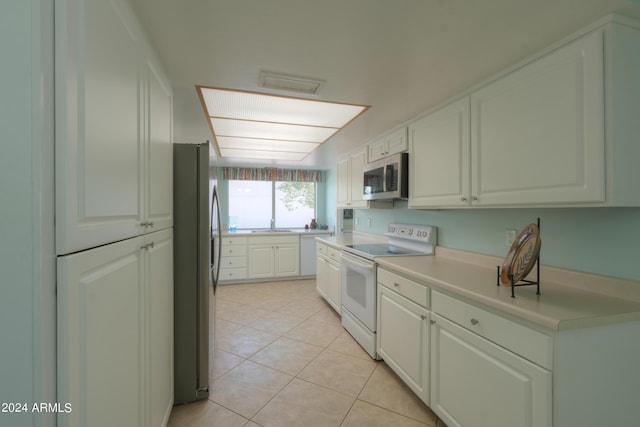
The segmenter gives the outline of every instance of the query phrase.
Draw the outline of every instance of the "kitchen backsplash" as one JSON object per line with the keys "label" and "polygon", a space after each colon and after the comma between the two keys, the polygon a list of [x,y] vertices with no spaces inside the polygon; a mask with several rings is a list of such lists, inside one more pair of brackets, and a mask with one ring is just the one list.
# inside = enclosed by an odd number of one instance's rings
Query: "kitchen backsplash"
{"label": "kitchen backsplash", "polygon": [[392,209],[355,210],[354,230],[383,235],[387,224],[393,222],[438,226],[438,245],[450,248],[504,257],[508,250],[505,240],[505,230],[510,229],[521,230],[524,226],[540,217],[542,242],[541,261],[546,265],[635,280],[640,280],[640,208],[584,208],[470,209],[429,211],[408,209],[407,203],[401,201]]}

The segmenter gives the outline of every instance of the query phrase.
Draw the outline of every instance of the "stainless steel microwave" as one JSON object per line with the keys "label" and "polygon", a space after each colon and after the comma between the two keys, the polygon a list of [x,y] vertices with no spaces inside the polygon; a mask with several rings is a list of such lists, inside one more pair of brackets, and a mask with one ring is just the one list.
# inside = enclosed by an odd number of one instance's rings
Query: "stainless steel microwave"
{"label": "stainless steel microwave", "polygon": [[408,198],[408,153],[400,153],[367,164],[364,168],[364,176],[363,199],[368,200],[403,199]]}

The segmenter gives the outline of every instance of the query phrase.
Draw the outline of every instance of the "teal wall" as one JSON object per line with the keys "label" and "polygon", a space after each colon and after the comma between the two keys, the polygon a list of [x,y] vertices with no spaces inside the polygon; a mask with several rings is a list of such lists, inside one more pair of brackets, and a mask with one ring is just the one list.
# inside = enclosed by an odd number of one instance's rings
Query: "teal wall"
{"label": "teal wall", "polygon": [[337,189],[337,174],[335,169],[323,171],[323,181],[325,184],[324,191],[325,189],[325,195],[324,216],[328,225],[335,228],[336,224],[336,211]]}
{"label": "teal wall", "polygon": [[[450,248],[504,257],[508,250],[505,241],[505,229],[521,230],[524,226],[540,217],[542,242],[541,257],[542,264],[569,269],[636,280],[640,280],[640,250],[637,245],[640,240],[640,208],[584,208],[470,209],[429,211],[408,209],[406,202],[397,202],[393,209],[356,210],[355,227],[357,231],[378,234],[384,233],[386,225],[392,222],[438,226],[438,245]],[[371,228],[367,225],[371,218]]]}

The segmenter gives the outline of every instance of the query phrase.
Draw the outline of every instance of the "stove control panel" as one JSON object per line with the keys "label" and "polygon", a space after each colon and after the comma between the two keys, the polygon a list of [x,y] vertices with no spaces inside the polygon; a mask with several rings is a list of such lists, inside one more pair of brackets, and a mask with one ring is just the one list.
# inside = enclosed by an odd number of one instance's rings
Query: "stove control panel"
{"label": "stove control panel", "polygon": [[407,239],[419,242],[435,245],[437,240],[437,228],[432,226],[404,224],[388,224],[387,228],[386,235],[392,238],[398,238]]}

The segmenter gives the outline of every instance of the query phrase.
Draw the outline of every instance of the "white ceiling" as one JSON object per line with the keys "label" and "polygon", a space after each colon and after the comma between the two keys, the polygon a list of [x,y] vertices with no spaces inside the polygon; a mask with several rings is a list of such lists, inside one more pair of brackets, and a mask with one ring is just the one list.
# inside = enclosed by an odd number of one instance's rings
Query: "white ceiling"
{"label": "white ceiling", "polygon": [[[174,138],[176,142],[198,143],[212,138],[195,87],[201,85],[266,92],[258,87],[259,71],[265,70],[317,78],[327,81],[315,99],[373,106],[369,110],[304,160],[296,164],[268,161],[253,164],[329,168],[335,165],[336,156],[358,146],[444,100],[557,41],[609,13],[616,12],[640,19],[640,4],[637,0],[224,0],[129,0],[133,5],[171,79],[174,95]],[[234,160],[218,159],[219,164],[234,164]]]}

